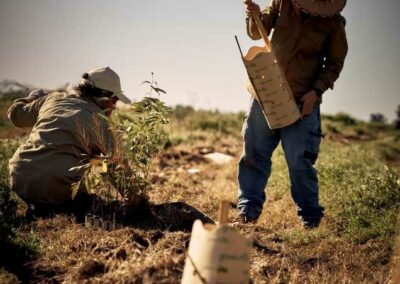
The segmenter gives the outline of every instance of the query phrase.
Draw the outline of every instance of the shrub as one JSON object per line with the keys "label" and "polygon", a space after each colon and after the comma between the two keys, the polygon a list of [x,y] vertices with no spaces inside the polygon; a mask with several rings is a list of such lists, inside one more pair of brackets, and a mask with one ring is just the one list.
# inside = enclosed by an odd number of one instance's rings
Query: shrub
{"label": "shrub", "polygon": [[162,126],[169,123],[168,117],[171,111],[163,102],[156,98],[145,97],[142,101],[133,104],[131,114],[117,115],[117,119],[113,124],[116,129],[118,129],[117,139],[123,143],[120,148],[123,151],[122,154],[129,153],[126,161],[132,174],[132,181],[125,190],[132,201],[132,197],[138,194],[145,195],[150,185],[148,178],[148,174],[152,159],[166,144],[168,140],[168,136],[164,131]]}
{"label": "shrub", "polygon": [[347,114],[343,113],[338,113],[331,119],[334,121],[340,122],[347,126],[356,125],[357,123],[356,119]]}
{"label": "shrub", "polygon": [[217,131],[224,134],[240,134],[240,130],[242,126],[243,122],[243,117],[244,117],[243,113],[234,114],[232,113],[221,113],[218,111],[198,111],[195,116],[191,118],[193,130],[194,129],[205,131],[210,130]]}
{"label": "shrub", "polygon": [[0,183],[0,242],[4,241],[8,241],[14,237],[15,237],[14,228],[17,223],[17,214],[16,216],[17,208],[17,201],[12,197],[10,188],[5,184],[3,180]]}
{"label": "shrub", "polygon": [[18,144],[16,142],[9,140],[5,140],[0,142],[0,206],[0,241],[8,241],[14,237],[14,228],[17,224],[17,206],[18,204],[15,195],[11,191],[9,184],[8,169],[8,161],[11,156],[17,147]]}
{"label": "shrub", "polygon": [[[73,192],[73,197],[79,190],[84,188],[92,193],[96,193],[106,198],[108,203],[120,198],[122,199],[125,205],[129,205],[130,210],[145,210],[148,205],[148,200],[147,193],[150,188],[149,175],[149,169],[152,159],[165,145],[168,139],[167,135],[163,129],[163,125],[169,123],[168,117],[171,111],[164,103],[157,98],[150,97],[146,97],[139,102],[133,103],[128,111],[124,111],[117,113],[111,118],[101,116],[102,119],[107,119],[114,137],[115,145],[115,151],[106,155],[91,158],[89,163],[74,169],[82,169],[86,172],[80,182],[74,185]],[[150,85],[150,88],[158,94],[165,93],[163,90],[153,85],[153,82],[144,81]]]}
{"label": "shrub", "polygon": [[176,105],[172,111],[172,112],[176,119],[179,121],[183,120],[194,113],[194,111],[193,107],[189,106],[177,105],[177,107]]}
{"label": "shrub", "polygon": [[374,113],[370,115],[370,122],[375,123],[381,124],[385,124],[387,120],[387,119],[383,114],[379,113]]}

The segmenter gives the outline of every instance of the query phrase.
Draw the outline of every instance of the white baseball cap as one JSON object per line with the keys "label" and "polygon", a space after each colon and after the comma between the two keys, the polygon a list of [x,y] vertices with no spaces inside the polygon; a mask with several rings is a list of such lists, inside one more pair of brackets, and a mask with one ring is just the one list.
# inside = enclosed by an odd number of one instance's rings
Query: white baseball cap
{"label": "white baseball cap", "polygon": [[127,104],[131,103],[130,99],[125,96],[122,92],[121,88],[120,79],[117,73],[107,66],[103,68],[95,69],[88,72],[87,78],[82,78],[79,84],[82,85],[89,85],[94,87],[100,89],[111,92],[121,101]]}

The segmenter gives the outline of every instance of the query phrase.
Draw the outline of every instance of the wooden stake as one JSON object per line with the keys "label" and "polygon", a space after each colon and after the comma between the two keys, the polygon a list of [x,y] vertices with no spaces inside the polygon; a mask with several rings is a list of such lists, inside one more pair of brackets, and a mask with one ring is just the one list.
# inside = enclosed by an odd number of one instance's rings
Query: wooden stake
{"label": "wooden stake", "polygon": [[220,202],[218,214],[218,223],[220,226],[226,224],[228,220],[228,214],[230,203],[229,201],[224,200],[220,201]]}

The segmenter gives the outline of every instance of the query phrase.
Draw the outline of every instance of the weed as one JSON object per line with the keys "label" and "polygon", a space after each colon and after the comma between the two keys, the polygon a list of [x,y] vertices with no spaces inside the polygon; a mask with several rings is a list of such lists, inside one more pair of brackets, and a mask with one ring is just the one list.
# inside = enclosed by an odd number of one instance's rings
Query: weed
{"label": "weed", "polygon": [[321,229],[313,230],[296,229],[294,230],[290,230],[282,233],[282,240],[284,241],[293,247],[297,248],[300,247],[307,246],[311,244],[319,242],[324,239],[328,238],[328,236],[327,232],[323,232]]}
{"label": "weed", "polygon": [[[329,209],[334,215],[334,222],[339,233],[343,233],[355,241],[360,242],[376,238],[389,238],[394,232],[396,211],[397,205],[400,199],[400,181],[396,172],[379,163],[374,163],[379,155],[375,147],[374,150],[364,148],[362,152],[359,145],[353,145],[346,150],[336,151],[333,153],[324,153],[336,157],[331,160],[329,164],[318,164],[317,166],[320,170],[320,177],[323,199],[329,198]],[[352,154],[353,159],[345,159],[345,157]]]}
{"label": "weed", "polygon": [[362,178],[360,183],[347,192],[347,197],[340,202],[341,209],[339,215],[339,220],[341,229],[346,232],[349,236],[357,241],[361,242],[375,238],[386,237],[393,235],[395,226],[396,214],[396,209],[400,199],[400,180],[395,172],[386,167],[376,172],[369,173]]}
{"label": "weed", "polygon": [[379,153],[383,160],[389,162],[395,162],[400,160],[400,149],[397,145],[385,143],[379,143],[377,146]]}
{"label": "weed", "polygon": [[14,240],[14,244],[18,245],[22,248],[29,251],[34,252],[38,251],[40,246],[40,240],[38,236],[34,231],[31,231],[25,234],[19,234]]}

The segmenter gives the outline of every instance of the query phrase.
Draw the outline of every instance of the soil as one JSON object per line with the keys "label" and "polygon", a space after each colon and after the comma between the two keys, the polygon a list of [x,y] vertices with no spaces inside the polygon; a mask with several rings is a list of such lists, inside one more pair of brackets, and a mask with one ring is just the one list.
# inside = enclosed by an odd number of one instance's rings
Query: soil
{"label": "soil", "polygon": [[175,202],[171,203],[166,203],[155,205],[150,205],[150,211],[141,211],[140,215],[132,213],[130,216],[130,221],[128,216],[125,216],[125,225],[143,229],[157,229],[173,231],[190,231],[195,220],[200,219],[204,223],[215,223],[212,219],[197,209],[183,202]]}

